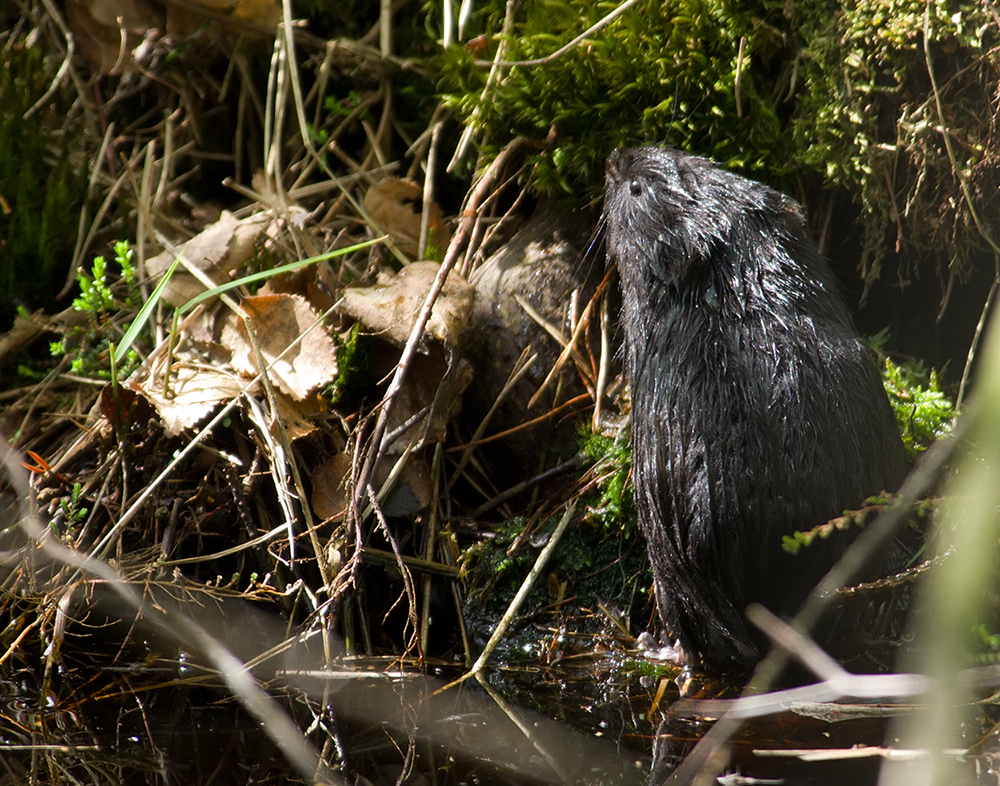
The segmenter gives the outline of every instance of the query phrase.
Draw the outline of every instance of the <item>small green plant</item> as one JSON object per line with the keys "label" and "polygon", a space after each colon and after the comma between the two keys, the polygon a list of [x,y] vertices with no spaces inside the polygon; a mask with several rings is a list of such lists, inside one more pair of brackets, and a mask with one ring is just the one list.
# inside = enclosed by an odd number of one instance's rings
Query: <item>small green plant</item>
{"label": "small green plant", "polygon": [[898,365],[885,357],[883,375],[883,382],[894,410],[907,455],[911,461],[939,438],[950,433],[953,421],[957,414],[953,402],[939,387],[935,370],[928,371],[921,362],[913,361]]}
{"label": "small green plant", "polygon": [[[71,372],[78,375],[111,378],[109,351],[119,340],[128,326],[118,326],[115,321],[123,311],[133,311],[142,297],[135,283],[134,253],[127,241],[119,241],[114,246],[115,262],[121,272],[120,278],[124,283],[125,291],[121,297],[117,297],[107,279],[109,272],[107,262],[103,256],[96,257],[89,273],[79,270],[77,276],[81,294],[73,302],[73,309],[85,315],[87,326],[78,325],[70,328],[61,340],[49,344],[52,356],[67,355],[71,357]],[[130,348],[118,370],[119,374],[125,375],[138,361],[138,354],[134,348]]]}
{"label": "small green plant", "polygon": [[[340,99],[333,95],[327,96],[324,100],[324,107],[331,116],[346,118],[361,104],[362,98],[356,89],[351,89],[348,94],[344,99]],[[368,113],[363,111],[359,119],[368,119]]]}
{"label": "small green plant", "polygon": [[[878,495],[865,499],[863,507],[857,510],[846,510],[842,516],[831,519],[808,530],[796,531],[791,534],[782,537],[782,549],[789,554],[797,554],[802,548],[808,548],[818,540],[824,540],[837,531],[843,531],[862,528],[875,518],[889,502],[888,498]],[[921,502],[914,509],[916,513],[920,508]]]}
{"label": "small green plant", "polygon": [[[65,527],[60,537],[69,542],[75,539],[77,526],[85,521],[89,514],[89,508],[82,506],[83,494],[83,486],[78,482],[73,485],[70,496],[62,499],[60,503],[60,509],[63,515]],[[48,524],[55,534],[59,534],[59,522],[55,518]]]}
{"label": "small green plant", "polygon": [[[103,256],[98,256],[94,260],[90,277],[82,270],[78,272],[78,282],[82,293],[73,302],[74,309],[94,316],[99,314],[105,315],[122,307],[133,307],[132,297],[128,296],[121,303],[116,299],[106,281],[106,262]],[[115,259],[130,290],[135,291],[134,278],[135,272],[132,262],[133,252],[126,241],[119,241],[114,245]]]}

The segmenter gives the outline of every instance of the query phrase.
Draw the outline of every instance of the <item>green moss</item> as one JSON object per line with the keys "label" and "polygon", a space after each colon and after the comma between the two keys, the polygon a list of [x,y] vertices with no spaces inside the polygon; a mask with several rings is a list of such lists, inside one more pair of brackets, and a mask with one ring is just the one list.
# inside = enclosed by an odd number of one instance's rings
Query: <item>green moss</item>
{"label": "green moss", "polygon": [[374,397],[376,390],[372,377],[372,369],[379,338],[362,333],[359,325],[354,325],[342,339],[342,343],[337,353],[338,375],[327,391],[333,405],[342,408],[346,411],[353,411],[364,399]]}
{"label": "green moss", "polygon": [[[471,608],[481,608],[501,614],[514,596],[538,554],[534,549],[520,548],[513,556],[506,553],[528,522],[524,517],[515,517],[497,526],[494,537],[478,541],[463,552],[462,563],[467,580],[467,605]],[[538,605],[543,601],[540,593],[544,587],[544,581],[540,587],[536,584],[534,597],[529,599],[529,605]]]}
{"label": "green moss", "polygon": [[[865,238],[862,272],[869,282],[879,276],[881,260],[894,243],[901,252],[900,278],[906,280],[913,272],[915,260],[930,253],[962,272],[975,250],[984,246],[962,191],[963,178],[978,192],[979,211],[987,215],[990,205],[996,206],[997,166],[990,105],[997,80],[996,27],[988,8],[973,3],[912,0],[859,0],[843,3],[832,16],[827,6],[818,3],[796,4],[798,34],[805,43],[794,64],[799,90],[793,122],[796,157],[803,164],[824,174],[828,181],[849,189],[863,207]],[[934,96],[924,49],[925,12],[929,9],[929,39],[939,92]],[[949,157],[941,128],[943,123],[954,140],[955,166]],[[945,117],[939,119],[936,100],[940,99]]]}
{"label": "green moss", "polygon": [[71,159],[71,151],[81,149],[81,123],[66,121],[73,98],[69,86],[58,90],[41,109],[25,120],[24,115],[46,93],[59,62],[48,62],[39,50],[15,45],[0,49],[0,195],[4,199],[0,206],[0,321],[4,327],[11,322],[17,305],[25,305],[30,310],[50,303],[65,282],[75,243],[80,210],[86,190],[85,160],[79,156]]}
{"label": "green moss", "polygon": [[629,481],[631,472],[631,447],[627,432],[622,431],[612,438],[592,432],[585,426],[580,433],[580,452],[594,464],[592,472],[598,479],[596,498],[588,503],[586,516],[588,520],[599,523],[606,532],[612,529],[620,529],[622,537],[631,539],[637,531],[637,522],[632,485]]}
{"label": "green moss", "polygon": [[[436,67],[445,101],[463,121],[477,127],[482,155],[477,167],[492,159],[512,137],[523,136],[540,142],[528,157],[530,186],[541,192],[595,193],[602,183],[604,158],[617,146],[664,142],[711,158],[729,168],[794,193],[822,183],[847,190],[861,207],[864,230],[863,275],[869,283],[881,275],[881,260],[891,252],[899,258],[898,278],[906,282],[924,259],[963,274],[979,249],[987,248],[969,198],[988,234],[992,217],[1000,213],[1000,167],[995,140],[993,99],[1000,72],[997,29],[989,7],[966,0],[930,3],[929,38],[938,91],[934,94],[924,49],[924,0],[856,0],[842,3],[711,0],[648,1],[633,8],[566,54],[547,64],[509,68],[484,98],[488,70],[475,64],[472,52],[457,44],[441,55]],[[618,1],[541,0],[518,6],[505,60],[524,60],[547,56],[614,9]],[[493,0],[477,4],[472,33],[485,33],[489,49],[477,56],[490,59],[498,49],[505,3]],[[942,125],[952,141],[950,156]]]}
{"label": "green moss", "polygon": [[[648,610],[651,581],[644,543],[639,535],[630,481],[631,456],[627,433],[609,437],[581,432],[581,450],[594,464],[587,476],[598,479],[583,494],[580,518],[566,530],[546,571],[566,583],[566,592],[582,607],[608,601],[632,612]],[[464,552],[470,609],[501,610],[513,597],[531,568],[548,533],[554,529],[559,517],[554,517],[540,527],[531,544],[523,544],[511,554],[507,552],[531,522],[521,516],[497,525],[494,537],[479,542]],[[539,581],[529,595],[523,614],[528,615],[553,603],[546,581]]]}
{"label": "green moss", "polygon": [[992,632],[994,629],[983,623],[973,624],[973,636],[977,650],[973,655],[974,662],[981,664],[995,664],[1000,662],[1000,633]]}
{"label": "green moss", "polygon": [[[736,170],[780,169],[782,165],[776,154],[784,148],[783,134],[771,96],[759,93],[753,63],[771,60],[777,36],[768,33],[779,6],[685,0],[663,3],[646,2],[601,31],[584,45],[545,65],[512,68],[483,102],[487,70],[473,64],[473,57],[464,47],[453,47],[443,54],[439,69],[447,103],[482,131],[487,158],[493,155],[514,135],[542,140],[555,130],[555,147],[531,155],[533,185],[540,191],[577,191],[600,183],[607,154],[621,145],[664,141],[711,156]],[[508,61],[542,58],[616,8],[617,2],[566,1],[527,3],[518,12],[514,32],[509,40]],[[503,3],[485,3],[481,18],[486,29],[497,30],[501,26]],[[748,35],[738,99],[735,87],[740,39]]]}

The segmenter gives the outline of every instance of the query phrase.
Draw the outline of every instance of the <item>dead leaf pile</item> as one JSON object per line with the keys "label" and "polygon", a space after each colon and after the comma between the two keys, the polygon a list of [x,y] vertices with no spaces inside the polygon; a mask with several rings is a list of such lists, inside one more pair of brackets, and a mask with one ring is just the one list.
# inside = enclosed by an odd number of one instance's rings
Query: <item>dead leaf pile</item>
{"label": "dead leaf pile", "polygon": [[[186,316],[169,352],[155,352],[126,386],[150,402],[169,438],[199,425],[222,404],[243,396],[249,407],[251,421],[265,432],[270,451],[288,455],[280,440],[294,441],[314,433],[324,404],[318,393],[338,378],[338,333],[359,325],[364,333],[378,339],[380,348],[373,372],[378,382],[390,377],[441,268],[437,263],[419,261],[394,274],[382,273],[374,285],[329,292],[332,276],[322,274],[322,263],[304,268],[302,274],[269,281],[254,295],[240,295],[237,288],[201,303]],[[461,356],[460,348],[474,304],[474,288],[453,272],[436,300],[404,387],[400,391],[387,429],[392,438],[373,480],[382,489],[380,504],[388,515],[412,514],[428,506],[432,491],[426,448],[444,439],[462,393],[471,381],[471,367]],[[163,289],[164,300],[180,308],[207,290],[228,282],[263,244],[273,241],[280,228],[266,213],[240,220],[228,212],[193,238],[146,261],[152,280],[160,279],[179,256],[180,264]],[[324,521],[344,514],[352,462],[339,448],[329,448],[330,457],[311,468],[312,508]],[[268,394],[260,381],[265,377],[272,391]],[[333,299],[339,307],[326,308]]]}

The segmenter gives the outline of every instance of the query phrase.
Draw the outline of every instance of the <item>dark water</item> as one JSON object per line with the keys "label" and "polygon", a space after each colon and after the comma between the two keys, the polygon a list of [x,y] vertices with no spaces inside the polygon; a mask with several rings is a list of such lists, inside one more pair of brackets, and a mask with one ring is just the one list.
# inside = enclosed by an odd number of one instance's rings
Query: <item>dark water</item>
{"label": "dark water", "polygon": [[[553,629],[535,630],[536,636],[515,636],[479,680],[472,679],[441,691],[464,672],[457,664],[409,659],[347,656],[332,637],[330,666],[324,667],[325,649],[318,634],[292,636],[269,612],[240,600],[186,601],[170,605],[164,592],[155,601],[168,618],[191,612],[244,660],[276,701],[270,711],[288,716],[330,769],[320,782],[360,784],[636,784],[665,782],[714,723],[710,718],[687,717],[678,703],[682,690],[688,698],[733,697],[739,686],[701,682],[698,677],[644,662],[630,647],[630,638],[609,632],[574,637]],[[94,589],[72,606],[55,652],[49,631],[10,651],[0,667],[0,784],[40,783],[257,784],[311,782],[288,759],[256,716],[234,697],[226,679],[164,629],[140,617],[124,615]],[[786,712],[745,723],[728,742],[725,784],[876,784],[882,759],[856,746],[877,747],[885,743],[896,708],[864,708],[864,712],[827,707],[806,713]],[[997,783],[992,756],[990,712],[984,709],[976,726],[981,752],[964,767],[973,783]]]}

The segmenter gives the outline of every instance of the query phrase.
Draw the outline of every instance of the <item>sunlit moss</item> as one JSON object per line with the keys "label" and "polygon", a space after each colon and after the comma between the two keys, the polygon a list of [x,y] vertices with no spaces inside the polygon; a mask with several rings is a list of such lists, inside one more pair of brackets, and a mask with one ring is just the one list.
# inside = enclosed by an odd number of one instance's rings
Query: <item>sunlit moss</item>
{"label": "sunlit moss", "polygon": [[588,506],[587,519],[601,523],[603,527],[620,529],[624,537],[631,537],[637,530],[637,523],[632,486],[630,482],[631,468],[631,446],[627,432],[619,432],[615,437],[609,437],[583,429],[580,438],[580,451],[594,466],[593,474],[599,478],[595,500]]}
{"label": "sunlit moss", "polygon": [[[666,3],[644,3],[599,32],[584,45],[545,65],[512,68],[483,102],[481,98],[488,71],[473,64],[474,55],[460,46],[445,51],[440,68],[447,102],[466,118],[476,118],[488,157],[515,135],[542,141],[554,130],[555,144],[532,155],[532,183],[541,191],[578,190],[601,182],[604,158],[616,147],[644,142],[666,142],[711,156],[730,167],[747,171],[779,168],[783,134],[771,96],[758,93],[755,62],[771,62],[781,35],[770,35],[771,16],[781,17],[780,8],[678,0]],[[505,59],[523,60],[543,57],[613,10],[619,3],[570,1],[526,4],[518,15]],[[489,31],[500,30],[504,3],[492,2],[483,5],[479,22]],[[735,88],[741,38],[757,26],[763,30],[758,37],[748,39],[741,65],[739,99]]]}
{"label": "sunlit moss", "polygon": [[[796,175],[816,172],[818,181],[847,190],[861,207],[864,235],[861,271],[868,283],[880,276],[882,259],[894,248],[899,252],[899,278],[905,281],[927,259],[964,273],[977,249],[986,248],[991,216],[1000,211],[1000,176],[995,143],[993,97],[1000,69],[997,28],[988,7],[970,2],[925,3],[921,0],[857,0],[840,4],[695,0],[640,3],[552,63],[509,68],[485,95],[488,70],[473,61],[493,57],[499,44],[506,3],[491,0],[477,4],[471,34],[486,34],[484,51],[455,45],[443,53],[436,68],[446,103],[479,133],[480,166],[517,135],[536,140],[527,176],[533,189],[544,192],[597,192],[602,181],[604,160],[613,148],[643,143],[666,143],[712,158],[728,168],[793,192],[805,185]],[[526,60],[547,56],[618,6],[617,1],[553,0],[518,5],[504,60]],[[929,64],[924,49],[925,25],[932,55]],[[937,95],[928,76],[930,68],[937,74]]]}
{"label": "sunlit moss", "polygon": [[330,396],[332,404],[348,411],[359,405],[366,398],[374,396],[375,391],[372,379],[372,365],[374,361],[378,338],[362,333],[359,325],[354,325],[341,339],[342,343],[337,353],[338,371],[337,378],[329,387],[327,392]]}

